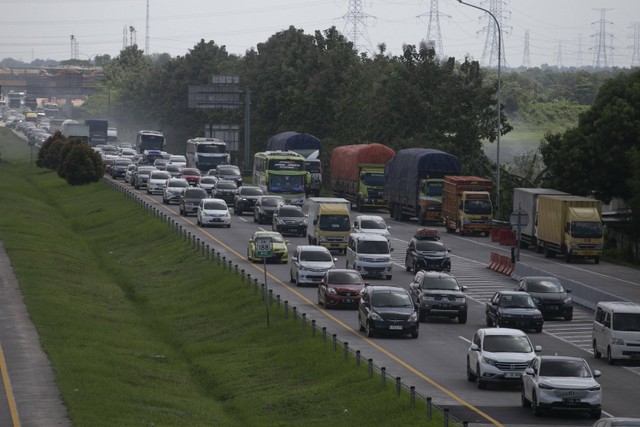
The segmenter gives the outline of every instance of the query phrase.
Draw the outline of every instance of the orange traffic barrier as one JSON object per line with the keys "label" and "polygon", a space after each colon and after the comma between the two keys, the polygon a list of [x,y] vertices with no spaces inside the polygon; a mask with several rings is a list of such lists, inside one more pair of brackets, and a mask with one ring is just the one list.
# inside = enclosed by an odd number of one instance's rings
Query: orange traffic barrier
{"label": "orange traffic barrier", "polygon": [[510,276],[513,272],[515,267],[513,264],[510,256],[502,255],[496,252],[491,252],[490,259],[490,263],[487,268]]}
{"label": "orange traffic barrier", "polygon": [[486,267],[492,270],[497,270],[497,268],[499,264],[499,254],[495,252],[491,252],[490,260],[490,264]]}

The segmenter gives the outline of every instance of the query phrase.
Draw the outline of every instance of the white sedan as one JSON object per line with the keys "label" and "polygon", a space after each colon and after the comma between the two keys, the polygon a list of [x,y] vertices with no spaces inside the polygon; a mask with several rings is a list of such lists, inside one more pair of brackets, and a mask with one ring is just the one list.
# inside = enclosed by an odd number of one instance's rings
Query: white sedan
{"label": "white sedan", "polygon": [[200,226],[223,226],[229,228],[231,225],[231,216],[227,205],[224,200],[215,198],[205,198],[200,201],[197,210],[197,224]]}

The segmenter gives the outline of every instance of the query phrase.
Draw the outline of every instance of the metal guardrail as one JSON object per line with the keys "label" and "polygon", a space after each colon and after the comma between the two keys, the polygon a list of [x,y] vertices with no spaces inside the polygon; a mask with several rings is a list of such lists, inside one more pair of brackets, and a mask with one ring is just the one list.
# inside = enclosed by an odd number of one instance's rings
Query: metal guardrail
{"label": "metal guardrail", "polygon": [[117,181],[108,178],[103,180],[117,191],[134,200],[143,208],[146,213],[152,214],[168,224],[169,228],[192,249],[198,251],[205,261],[209,261],[217,268],[221,268],[237,274],[242,282],[256,294],[260,293],[261,300],[277,310],[280,315],[295,322],[299,322],[304,331],[308,331],[312,338],[320,338],[333,348],[335,352],[343,352],[345,363],[352,363],[359,368],[366,363],[369,379],[380,381],[381,387],[387,387],[390,382],[395,389],[397,398],[407,398],[413,408],[424,404],[425,420],[430,421],[434,420],[434,411],[440,413],[442,417],[443,427],[447,427],[451,425],[468,426],[468,421],[461,420],[450,414],[448,408],[434,404],[432,397],[423,395],[417,392],[414,386],[404,383],[401,377],[395,377],[387,371],[386,367],[375,364],[373,360],[362,355],[360,350],[356,350],[349,346],[348,342],[341,339],[335,334],[331,334],[326,327],[322,326],[314,319],[309,319],[306,313],[302,313],[279,295],[274,295],[271,289],[247,272],[209,244],[197,237],[189,231],[178,221],[172,218],[161,209],[151,204],[137,193],[128,188]]}

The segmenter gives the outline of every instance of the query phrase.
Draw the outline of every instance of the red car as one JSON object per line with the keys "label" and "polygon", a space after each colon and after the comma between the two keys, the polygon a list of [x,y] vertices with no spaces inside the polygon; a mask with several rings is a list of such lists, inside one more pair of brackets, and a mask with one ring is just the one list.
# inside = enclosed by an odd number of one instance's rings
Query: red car
{"label": "red car", "polygon": [[197,186],[200,178],[201,177],[201,173],[198,169],[194,168],[184,168],[181,170],[181,174],[182,178],[186,179],[190,186]]}
{"label": "red car", "polygon": [[344,307],[357,308],[361,296],[360,291],[367,285],[357,271],[349,269],[332,269],[327,271],[318,288],[318,304],[323,306],[327,309],[338,307]]}

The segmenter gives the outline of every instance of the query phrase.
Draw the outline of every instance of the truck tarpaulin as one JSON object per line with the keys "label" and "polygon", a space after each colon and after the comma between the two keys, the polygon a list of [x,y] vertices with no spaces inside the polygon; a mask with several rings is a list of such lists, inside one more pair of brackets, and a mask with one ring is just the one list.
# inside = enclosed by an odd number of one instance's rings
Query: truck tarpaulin
{"label": "truck tarpaulin", "polygon": [[288,150],[296,152],[309,159],[319,158],[321,151],[321,141],[316,137],[309,134],[290,131],[282,132],[272,136],[267,142],[267,151],[274,151],[279,150],[286,151]]}
{"label": "truck tarpaulin", "polygon": [[330,168],[332,180],[342,179],[341,180],[357,181],[359,172],[358,165],[367,164],[374,164],[385,165],[387,161],[394,157],[395,151],[382,144],[376,143],[367,144],[349,145],[336,147],[331,154],[331,159]]}

